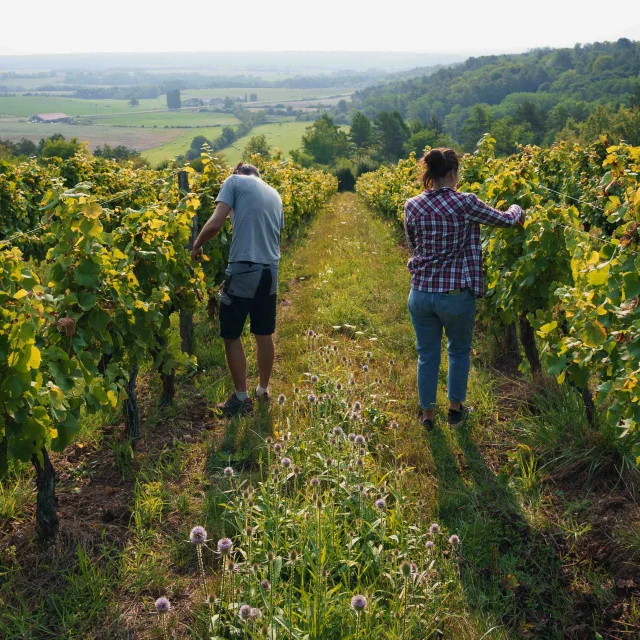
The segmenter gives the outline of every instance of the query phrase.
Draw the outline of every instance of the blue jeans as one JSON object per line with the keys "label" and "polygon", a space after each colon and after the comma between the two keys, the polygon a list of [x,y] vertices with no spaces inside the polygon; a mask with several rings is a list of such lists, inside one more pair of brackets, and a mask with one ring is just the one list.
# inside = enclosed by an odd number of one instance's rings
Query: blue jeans
{"label": "blue jeans", "polygon": [[468,289],[455,294],[421,292],[412,288],[409,296],[408,307],[417,338],[418,366],[418,386],[420,406],[424,409],[433,409],[436,405],[437,386],[441,357],[442,331],[444,327],[448,341],[449,370],[448,375],[448,396],[450,402],[460,403],[465,401],[469,374],[473,330],[476,307],[476,296]]}

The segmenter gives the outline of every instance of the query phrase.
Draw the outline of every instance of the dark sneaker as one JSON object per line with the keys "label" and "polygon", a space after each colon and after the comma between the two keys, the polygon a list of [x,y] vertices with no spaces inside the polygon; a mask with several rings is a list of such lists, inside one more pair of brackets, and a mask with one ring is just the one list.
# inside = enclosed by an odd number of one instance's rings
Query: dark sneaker
{"label": "dark sneaker", "polygon": [[271,400],[271,397],[268,391],[261,395],[258,395],[256,391],[254,389],[254,399],[256,402],[260,402],[266,404],[266,405],[270,404]]}
{"label": "dark sneaker", "polygon": [[465,422],[468,417],[473,410],[472,408],[462,405],[461,404],[460,409],[456,410],[449,410],[448,415],[448,424],[451,426],[457,426]]}
{"label": "dark sneaker", "polygon": [[420,421],[421,425],[424,427],[425,431],[429,432],[433,431],[435,426],[434,421],[433,419],[423,418],[421,416]]}
{"label": "dark sneaker", "polygon": [[251,413],[253,410],[253,404],[251,399],[241,400],[238,397],[234,391],[226,401],[215,406],[225,417],[232,417],[238,415]]}

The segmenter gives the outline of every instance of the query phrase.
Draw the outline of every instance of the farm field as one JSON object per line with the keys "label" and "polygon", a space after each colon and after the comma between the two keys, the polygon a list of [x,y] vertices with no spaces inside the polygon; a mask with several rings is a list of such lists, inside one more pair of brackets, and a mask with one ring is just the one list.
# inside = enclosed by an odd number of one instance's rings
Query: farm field
{"label": "farm field", "polygon": [[93,125],[104,126],[165,127],[196,127],[234,125],[240,122],[233,114],[212,112],[200,112],[196,109],[190,109],[184,108],[179,111],[172,111],[164,110],[155,112],[143,110],[139,107],[133,108],[129,107],[128,112],[90,117],[86,119]]}

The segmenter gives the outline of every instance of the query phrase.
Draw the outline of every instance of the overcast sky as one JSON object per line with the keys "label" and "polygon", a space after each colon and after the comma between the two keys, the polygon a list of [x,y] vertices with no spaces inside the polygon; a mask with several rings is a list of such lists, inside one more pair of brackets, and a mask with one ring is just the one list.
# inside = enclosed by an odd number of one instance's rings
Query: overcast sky
{"label": "overcast sky", "polygon": [[383,1],[377,0],[320,0],[315,2],[286,0],[191,0],[185,2],[118,0],[99,2],[88,0],[32,0],[25,2],[3,0],[0,4],[1,28],[0,49],[1,53],[43,53],[261,50],[265,51],[320,50],[445,52],[450,53],[521,51],[538,46],[571,46],[576,43],[610,40],[623,36],[640,40],[640,0],[618,0],[608,3],[590,0],[541,0],[523,3],[512,0]]}

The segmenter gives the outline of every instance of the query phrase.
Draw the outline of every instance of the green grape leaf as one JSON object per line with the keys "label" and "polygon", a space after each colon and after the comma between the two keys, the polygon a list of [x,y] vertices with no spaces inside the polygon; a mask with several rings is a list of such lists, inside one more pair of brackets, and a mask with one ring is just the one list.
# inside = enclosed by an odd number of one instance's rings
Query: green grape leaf
{"label": "green grape leaf", "polygon": [[601,323],[596,320],[591,321],[586,323],[580,333],[580,337],[584,344],[592,348],[598,347],[606,340],[607,336],[606,330]]}

